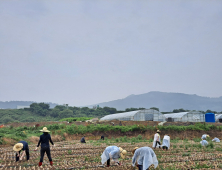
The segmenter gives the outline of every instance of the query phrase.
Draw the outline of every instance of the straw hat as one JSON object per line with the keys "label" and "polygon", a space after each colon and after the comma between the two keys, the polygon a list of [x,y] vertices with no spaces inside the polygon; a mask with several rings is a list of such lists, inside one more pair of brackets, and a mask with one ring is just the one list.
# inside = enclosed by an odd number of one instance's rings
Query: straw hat
{"label": "straw hat", "polygon": [[207,135],[205,136],[209,137],[211,136]]}
{"label": "straw hat", "polygon": [[127,154],[127,151],[122,149],[123,148],[119,147],[120,151],[120,155],[122,159],[125,159],[125,155]]}
{"label": "straw hat", "polygon": [[162,132],[158,130],[157,130],[157,132]]}
{"label": "straw hat", "polygon": [[23,144],[22,143],[18,143],[14,145],[13,150],[15,151],[19,151],[23,148]]}
{"label": "straw hat", "polygon": [[132,151],[133,155],[135,153],[136,149],[140,148],[139,147],[135,147]]}
{"label": "straw hat", "polygon": [[45,132],[50,132],[48,129],[47,131],[47,127],[44,127],[42,131],[41,129],[40,131]]}

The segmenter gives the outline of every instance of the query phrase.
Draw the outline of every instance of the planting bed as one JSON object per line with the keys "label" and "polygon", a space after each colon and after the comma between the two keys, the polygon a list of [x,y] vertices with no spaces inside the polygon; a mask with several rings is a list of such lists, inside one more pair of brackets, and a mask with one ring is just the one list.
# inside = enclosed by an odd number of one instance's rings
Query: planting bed
{"label": "planting bed", "polygon": [[[35,145],[29,145],[30,155],[30,160],[26,162],[26,158],[19,162],[15,162],[15,152],[12,151],[12,147],[0,147],[0,170],[19,170],[24,169],[28,170],[47,169],[76,169],[88,169],[92,170],[95,169],[100,170],[105,169],[120,170],[133,169],[131,165],[132,160],[132,156],[131,150],[136,146],[142,147],[147,146],[151,147],[153,142],[142,142],[134,143],[122,142],[114,143],[114,141],[108,140],[103,141],[87,141],[87,144],[80,144],[79,141],[71,141],[59,142],[55,143],[56,147],[51,147],[51,153],[54,164],[52,168],[50,165],[47,157],[45,154],[43,165],[39,169],[38,164],[40,158],[40,154],[39,150],[34,152]],[[159,163],[157,170],[178,169],[178,170],[187,169],[222,169],[222,151],[220,143],[215,143],[210,145],[210,147],[204,148],[199,145],[200,142],[175,140],[171,142],[171,147],[169,151],[165,151],[158,149],[154,150],[157,156]],[[124,160],[120,159],[122,166],[117,166],[113,164],[109,167],[102,166],[100,157],[105,148],[111,145],[115,145],[123,148],[128,151],[126,158]],[[150,170],[155,169],[151,165]]]}

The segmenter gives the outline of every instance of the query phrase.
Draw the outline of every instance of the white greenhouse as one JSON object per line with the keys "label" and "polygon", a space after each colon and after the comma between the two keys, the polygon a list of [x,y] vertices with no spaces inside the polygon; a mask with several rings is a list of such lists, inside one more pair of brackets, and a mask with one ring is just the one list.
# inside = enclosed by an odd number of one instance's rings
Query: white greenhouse
{"label": "white greenhouse", "polygon": [[166,121],[179,122],[205,122],[205,114],[201,112],[195,111],[192,111],[188,112],[184,112],[176,113],[164,114]]}
{"label": "white greenhouse", "polygon": [[100,120],[115,120],[115,119],[123,121],[131,121],[129,120],[136,121],[163,121],[164,119],[164,118],[163,114],[156,110],[150,109],[146,109],[144,110],[140,110],[127,112],[114,114],[108,115],[101,118]]}
{"label": "white greenhouse", "polygon": [[222,114],[216,114],[215,118],[215,122],[219,122],[222,123]]}

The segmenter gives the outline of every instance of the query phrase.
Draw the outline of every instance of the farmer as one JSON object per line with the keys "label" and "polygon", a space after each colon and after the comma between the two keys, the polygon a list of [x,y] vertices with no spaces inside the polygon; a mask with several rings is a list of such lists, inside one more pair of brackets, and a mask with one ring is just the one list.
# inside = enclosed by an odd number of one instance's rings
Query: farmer
{"label": "farmer", "polygon": [[85,138],[85,136],[81,138],[80,142],[82,143],[86,143]]}
{"label": "farmer", "polygon": [[220,140],[216,137],[211,141],[216,142],[220,142]]}
{"label": "farmer", "polygon": [[170,135],[169,137],[166,133],[166,135],[164,135],[162,146],[163,150],[166,149],[166,152],[170,147]]}
{"label": "farmer", "polygon": [[140,147],[142,148],[135,147],[132,152],[134,155],[132,159],[132,166],[134,167],[137,161],[137,166],[139,170],[148,170],[151,165],[154,164],[154,168],[156,168],[158,165],[158,161],[156,155],[153,150],[149,147]]}
{"label": "farmer", "polygon": [[158,129],[157,132],[154,136],[153,146],[155,150],[156,147],[159,147],[159,149],[161,144],[159,143],[161,142],[160,135],[159,136],[160,131]]}
{"label": "farmer", "polygon": [[205,139],[206,141],[207,137],[211,137],[209,135],[205,134],[203,135],[202,135],[201,139],[205,140],[203,139]]}
{"label": "farmer", "polygon": [[41,146],[40,155],[41,155],[39,165],[40,167],[42,164],[43,160],[45,152],[46,152],[48,158],[50,162],[51,167],[53,164],[51,156],[50,149],[49,140],[50,142],[53,146],[55,146],[52,141],[51,138],[51,137],[49,133],[51,131],[47,130],[47,127],[44,127],[43,130],[39,130],[43,132],[43,133],[40,137],[38,144],[35,150],[35,152],[38,148],[41,142]]}
{"label": "farmer", "polygon": [[102,135],[101,138],[101,140],[104,140],[104,135]]}
{"label": "farmer", "polygon": [[121,165],[118,160],[121,156],[122,159],[124,159],[127,152],[127,151],[122,149],[121,147],[113,146],[110,146],[106,147],[106,148],[101,156],[102,161],[101,159],[101,161],[103,165],[106,161],[107,163],[107,167],[111,166],[110,165],[110,160],[114,161],[116,164]]}
{"label": "farmer", "polygon": [[201,142],[200,142],[202,146],[207,146],[208,144],[208,142],[204,139],[203,138]]}
{"label": "farmer", "polygon": [[[14,145],[13,150],[16,151],[16,162],[19,161],[19,158],[21,161],[26,153],[26,157],[28,161],[29,159],[29,150],[28,143],[25,141],[22,141],[18,142],[18,143]],[[22,154],[20,157],[20,153],[22,149]]]}

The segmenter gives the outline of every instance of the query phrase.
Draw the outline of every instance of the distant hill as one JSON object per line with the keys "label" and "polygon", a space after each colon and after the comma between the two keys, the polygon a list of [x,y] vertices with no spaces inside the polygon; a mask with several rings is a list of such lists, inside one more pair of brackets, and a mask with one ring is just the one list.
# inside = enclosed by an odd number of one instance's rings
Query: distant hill
{"label": "distant hill", "polygon": [[222,97],[217,98],[203,97],[194,94],[194,95],[179,93],[174,93],[160,92],[154,91],[148,93],[136,95],[131,95],[125,98],[111,101],[97,104],[95,104],[101,107],[113,107],[117,109],[118,110],[125,110],[126,108],[130,108],[132,107],[137,108],[142,107],[146,108],[155,107],[159,108],[162,112],[172,111],[173,109],[177,109],[182,108],[188,110],[201,110],[205,111],[209,109],[209,110],[218,111],[222,111]]}
{"label": "distant hill", "polygon": [[[19,106],[30,106],[30,104],[35,103],[37,102],[31,101],[8,101],[4,102],[0,101],[0,109],[16,109],[18,105]],[[57,105],[59,104],[51,103],[46,103],[50,105],[50,108],[53,108]]]}

